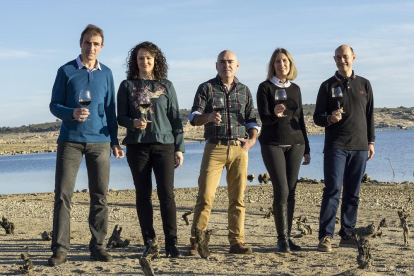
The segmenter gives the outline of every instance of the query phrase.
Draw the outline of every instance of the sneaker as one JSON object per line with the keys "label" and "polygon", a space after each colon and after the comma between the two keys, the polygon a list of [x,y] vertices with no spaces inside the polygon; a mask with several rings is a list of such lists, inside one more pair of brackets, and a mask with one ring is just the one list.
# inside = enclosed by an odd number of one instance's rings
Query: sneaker
{"label": "sneaker", "polygon": [[244,243],[240,242],[235,244],[230,247],[230,253],[235,254],[252,254],[253,252],[251,248],[250,247],[246,247]]}
{"label": "sneaker", "polygon": [[191,242],[189,252],[189,256],[194,256],[198,254],[198,244],[195,242]]}
{"label": "sneaker", "polygon": [[319,243],[318,246],[318,251],[325,252],[331,252],[332,250],[331,241],[331,237],[327,236],[326,236],[322,238],[321,238]]}
{"label": "sneaker", "polygon": [[53,254],[48,260],[48,265],[51,266],[57,266],[62,264],[66,262],[67,262],[67,253],[60,251],[55,252],[57,253],[53,253]]}
{"label": "sneaker", "polygon": [[343,247],[358,248],[358,244],[356,242],[354,238],[350,237],[342,237],[339,244],[339,247]]}
{"label": "sneaker", "polygon": [[91,251],[91,253],[90,258],[94,260],[105,262],[111,262],[113,260],[112,256],[111,256],[103,249],[95,249]]}

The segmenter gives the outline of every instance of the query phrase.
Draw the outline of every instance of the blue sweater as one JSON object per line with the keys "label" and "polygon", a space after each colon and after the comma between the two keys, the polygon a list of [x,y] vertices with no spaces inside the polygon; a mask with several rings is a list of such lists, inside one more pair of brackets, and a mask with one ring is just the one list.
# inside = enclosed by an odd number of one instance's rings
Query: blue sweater
{"label": "blue sweater", "polygon": [[[53,88],[50,106],[50,110],[53,115],[62,120],[60,134],[57,141],[96,143],[111,142],[111,145],[119,145],[117,138],[117,133],[118,129],[115,110],[115,91],[113,78],[111,70],[100,62],[101,70],[94,70],[90,74],[84,66],[81,70],[78,68],[76,60],[73,60],[59,68],[57,74]],[[72,116],[74,109],[82,107],[79,102],[79,92],[86,89],[91,91],[91,103],[87,108],[91,114],[88,117],[89,121],[81,122],[74,120]]]}

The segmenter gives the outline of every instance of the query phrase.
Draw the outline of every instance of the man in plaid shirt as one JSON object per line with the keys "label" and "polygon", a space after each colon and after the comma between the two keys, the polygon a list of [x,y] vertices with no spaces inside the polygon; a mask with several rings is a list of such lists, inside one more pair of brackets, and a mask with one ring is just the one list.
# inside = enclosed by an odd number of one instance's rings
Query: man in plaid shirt
{"label": "man in plaid shirt", "polygon": [[[244,245],[244,221],[245,215],[244,194],[247,178],[248,154],[249,149],[255,144],[260,128],[256,120],[251,92],[247,86],[239,82],[235,75],[239,67],[239,63],[235,54],[228,49],[219,54],[216,64],[218,75],[214,78],[200,85],[195,96],[192,112],[189,116],[190,123],[197,126],[204,125],[206,144],[202,160],[198,182],[199,189],[191,232],[191,241],[190,255],[195,255],[198,251],[202,257],[206,258],[209,254],[208,248],[198,245],[199,240],[196,234],[206,230],[208,223],[212,206],[223,168],[226,167],[229,200],[228,215],[228,226],[229,230],[228,237],[230,244],[230,253],[241,254],[252,254],[252,249]],[[213,111],[213,100],[222,99],[224,109],[220,111]]]}

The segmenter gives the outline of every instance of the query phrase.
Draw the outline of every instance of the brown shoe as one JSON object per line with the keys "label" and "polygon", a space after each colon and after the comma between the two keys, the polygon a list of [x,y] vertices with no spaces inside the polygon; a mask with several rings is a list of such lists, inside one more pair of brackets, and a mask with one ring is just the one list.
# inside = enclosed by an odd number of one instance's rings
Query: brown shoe
{"label": "brown shoe", "polygon": [[322,238],[321,238],[319,243],[318,246],[318,251],[325,252],[331,252],[332,250],[331,241],[331,237],[327,236],[326,236]]}
{"label": "brown shoe", "polygon": [[354,238],[352,237],[348,237],[346,238],[341,238],[339,245],[339,247],[343,247],[358,248],[358,246]]}
{"label": "brown shoe", "polygon": [[62,264],[66,262],[67,262],[67,255],[66,253],[61,251],[56,251],[58,252],[54,253],[53,254],[48,260],[48,265],[51,266],[57,266]]}
{"label": "brown shoe", "polygon": [[198,244],[195,242],[191,242],[189,252],[189,256],[193,256],[198,255]]}
{"label": "brown shoe", "polygon": [[235,254],[251,254],[253,253],[251,248],[250,247],[246,247],[244,243],[240,242],[236,244],[235,244],[230,247],[230,253]]}

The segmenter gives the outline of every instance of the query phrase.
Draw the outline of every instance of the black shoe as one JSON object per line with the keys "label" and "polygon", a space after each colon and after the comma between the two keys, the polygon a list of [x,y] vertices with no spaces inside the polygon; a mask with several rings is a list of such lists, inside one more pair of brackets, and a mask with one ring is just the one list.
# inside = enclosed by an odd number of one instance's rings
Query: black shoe
{"label": "black shoe", "polygon": [[165,249],[167,259],[168,257],[175,258],[179,258],[181,254],[180,253],[180,252],[176,246],[177,245],[169,245],[171,246],[166,246]]}
{"label": "black shoe", "polygon": [[295,251],[300,251],[302,249],[299,245],[295,244],[289,237],[288,241],[288,245],[289,243],[290,250]]}
{"label": "black shoe", "polygon": [[103,249],[95,249],[91,251],[91,253],[90,258],[94,260],[105,262],[111,262],[113,260],[112,256],[111,256]]}
{"label": "black shoe", "polygon": [[62,264],[66,262],[67,262],[67,255],[66,253],[61,251],[56,251],[58,252],[54,253],[53,254],[48,260],[48,265],[51,266],[57,266]]}
{"label": "black shoe", "polygon": [[278,252],[284,253],[288,253],[290,252],[290,248],[288,240],[284,239],[280,239],[282,240],[278,240],[277,243]]}
{"label": "black shoe", "polygon": [[146,257],[148,254],[150,250],[150,246],[149,245],[145,245],[144,248],[143,252],[142,253],[141,257]]}

